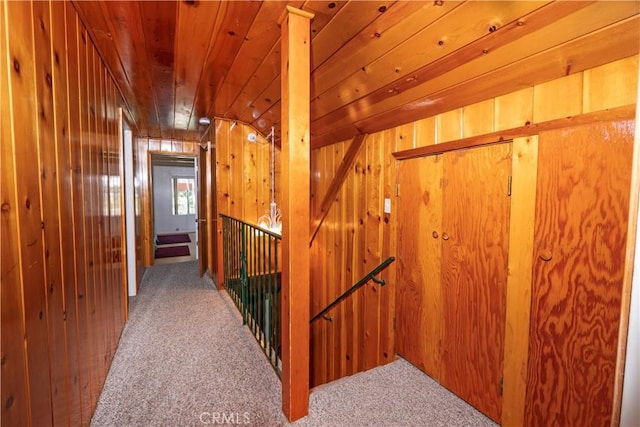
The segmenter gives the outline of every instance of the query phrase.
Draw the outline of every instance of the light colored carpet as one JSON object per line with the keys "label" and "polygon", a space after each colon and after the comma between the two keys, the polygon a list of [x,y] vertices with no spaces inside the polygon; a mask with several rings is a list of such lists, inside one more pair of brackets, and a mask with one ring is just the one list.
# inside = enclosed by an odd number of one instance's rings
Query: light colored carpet
{"label": "light colored carpet", "polygon": [[[280,410],[281,383],[225,292],[216,291],[211,280],[198,278],[196,262],[154,266],[146,271],[138,296],[131,300],[130,314],[92,421],[91,426],[195,426],[233,424],[264,426],[290,425]],[[299,426],[489,426],[496,425],[401,358],[393,363],[316,388],[311,393],[309,415],[293,424]]]}

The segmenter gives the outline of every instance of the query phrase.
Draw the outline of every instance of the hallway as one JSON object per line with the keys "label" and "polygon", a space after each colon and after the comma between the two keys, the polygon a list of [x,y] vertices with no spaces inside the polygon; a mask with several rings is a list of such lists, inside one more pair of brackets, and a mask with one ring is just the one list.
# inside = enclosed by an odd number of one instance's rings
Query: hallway
{"label": "hallway", "polygon": [[[125,327],[92,422],[92,426],[191,426],[225,424],[244,424],[262,426],[289,425],[280,408],[280,382],[225,292],[217,292],[210,280],[198,278],[196,261],[155,266],[146,271],[138,296],[130,301],[130,317]],[[311,393],[309,415],[293,424],[297,426],[358,426],[362,425],[433,426],[491,426],[492,422],[400,358],[394,363],[315,388]]]}

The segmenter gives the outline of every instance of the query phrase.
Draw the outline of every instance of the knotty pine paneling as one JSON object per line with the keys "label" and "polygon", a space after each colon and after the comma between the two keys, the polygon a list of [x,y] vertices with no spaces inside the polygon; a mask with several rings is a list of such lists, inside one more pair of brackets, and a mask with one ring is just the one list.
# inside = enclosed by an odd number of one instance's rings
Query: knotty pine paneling
{"label": "knotty pine paneling", "polygon": [[[30,2],[3,2],[6,13],[6,22],[12,22],[12,31],[8,32],[8,46],[7,53],[9,62],[12,66],[10,76],[10,101],[12,112],[13,138],[11,142],[3,140],[3,144],[9,143],[13,144],[13,156],[15,164],[15,189],[18,202],[16,209],[19,227],[19,247],[22,302],[24,306],[24,318],[15,320],[25,324],[24,344],[27,357],[27,373],[29,382],[27,386],[30,412],[28,419],[35,425],[47,425],[52,423],[52,398],[48,354],[49,350],[46,305],[46,297],[42,224],[42,207],[40,201],[37,127],[34,123],[37,119],[37,93],[35,84],[36,74],[34,55],[32,14]],[[2,396],[2,402],[8,402],[11,396]],[[1,72],[10,72],[5,67]],[[4,291],[5,281],[2,285]]]}
{"label": "knotty pine paneling", "polygon": [[[56,112],[54,102],[54,81],[60,91],[67,90],[62,85],[63,81],[58,81],[52,70],[52,49],[35,48],[36,96],[39,112],[37,119],[41,201],[43,206],[42,217],[43,222],[45,282],[47,306],[47,319],[49,338],[49,365],[52,389],[53,424],[63,425],[69,423],[69,416],[67,376],[68,366],[66,360],[65,344],[66,324],[63,319],[65,310],[63,284],[61,242],[59,218],[61,216],[57,183],[57,171],[56,158],[59,152],[55,124]],[[52,46],[51,33],[51,24],[49,4],[45,2],[34,2],[32,8],[33,28],[37,29],[34,33],[34,46]],[[59,114],[65,114],[62,108]]]}
{"label": "knotty pine paneling", "polygon": [[[161,140],[142,137],[135,137],[134,142],[134,172],[136,185],[134,200],[136,215],[136,258],[138,265],[138,275],[141,276],[145,268],[153,265],[154,253],[154,247],[153,206],[151,183],[151,174],[150,153],[157,153],[196,156],[200,153],[198,142],[192,141]],[[182,151],[173,151],[178,149]]]}
{"label": "knotty pine paneling", "polygon": [[89,354],[89,363],[93,386],[91,390],[91,407],[94,408],[98,400],[100,389],[98,385],[103,374],[103,368],[100,362],[100,356],[104,350],[102,341],[103,327],[97,327],[100,321],[101,307],[97,306],[102,285],[100,255],[100,226],[98,217],[100,213],[99,178],[98,168],[99,156],[97,145],[96,102],[96,96],[95,51],[89,41],[85,44],[87,69],[86,88],[87,92],[86,121],[87,137],[82,140],[86,148],[85,152],[88,176],[85,182],[85,193],[90,196],[85,199],[85,207],[88,217],[87,217],[90,254],[88,265],[88,270],[90,279],[88,297],[89,321],[91,326],[90,333],[91,346],[97,350]]}
{"label": "knotty pine paneling", "polygon": [[[9,94],[10,76],[6,71],[9,63],[7,32],[0,30],[0,124],[0,168],[2,175],[0,182],[0,197],[1,201],[0,218],[0,248],[1,260],[0,264],[1,294],[0,300],[2,362],[0,366],[1,384],[1,420],[8,425],[17,425],[30,422],[27,357],[24,341],[25,334],[24,315],[25,310],[22,295],[20,240],[18,217],[19,210],[18,197],[16,189],[16,163],[13,144],[13,127],[4,124],[11,123],[14,112]],[[6,12],[4,2],[0,7],[0,26],[6,26]]]}
{"label": "knotty pine paneling", "polygon": [[[366,202],[366,211],[365,226],[367,230],[365,242],[366,246],[366,255],[363,261],[365,270],[370,270],[382,261],[381,246],[381,234],[380,225],[384,219],[382,214],[384,182],[383,168],[384,160],[382,149],[384,145],[384,133],[378,133],[370,137],[366,152],[367,177]],[[363,352],[363,365],[365,370],[377,366],[380,358],[380,303],[381,287],[373,281],[364,285],[362,294],[363,298],[364,311],[363,316],[364,348],[371,350]]]}
{"label": "knotty pine paneling", "polygon": [[[239,122],[231,129],[233,121],[216,119],[211,131],[215,134],[210,138],[215,141],[215,164],[217,192],[217,208],[218,212],[240,219],[249,223],[257,223],[258,218],[269,211],[271,196],[271,147],[270,142],[262,135],[258,135],[258,141],[254,143],[248,141],[248,134],[258,132],[250,126]],[[275,167],[276,177],[275,197],[277,203],[280,199],[280,190],[278,184],[280,164],[279,154],[281,150],[276,146]]]}
{"label": "knotty pine paneling", "polygon": [[[89,126],[89,100],[88,81],[89,71],[87,59],[88,46],[90,42],[87,32],[78,21],[77,37],[78,41],[77,57],[78,81],[79,96],[77,108],[80,122],[78,146],[76,150],[82,152],[80,161],[82,168],[78,177],[78,194],[82,194],[81,224],[80,236],[84,250],[84,283],[79,283],[78,303],[84,313],[84,323],[79,322],[80,335],[86,337],[84,340],[86,352],[80,358],[86,373],[86,382],[81,385],[81,390],[83,402],[83,413],[86,408],[87,416],[91,416],[95,403],[93,390],[99,386],[93,366],[93,356],[96,346],[94,341],[93,298],[95,280],[93,267],[94,261],[94,253],[93,236],[95,228],[91,221],[92,198],[91,183],[92,179],[90,141],[92,135]],[[70,56],[70,63],[74,60]],[[84,284],[84,289],[80,288]]]}
{"label": "knotty pine paneling", "polygon": [[416,144],[416,122],[412,122],[398,127],[396,129],[396,140],[397,138],[396,148],[399,150],[403,150],[415,148]]}
{"label": "knotty pine paneling", "polygon": [[[379,328],[380,338],[378,350],[381,356],[376,363],[378,364],[395,360],[395,310],[390,310],[386,307],[395,307],[396,292],[394,288],[380,294],[380,312]],[[383,202],[387,197],[391,203],[391,212],[395,212],[397,208],[394,196],[396,192],[396,186],[392,177],[396,177],[396,167],[397,163],[393,157],[385,154],[393,152],[397,141],[394,130],[390,129],[383,132],[382,161],[382,173],[384,185],[381,195]],[[380,257],[384,259],[397,253],[397,222],[392,220],[392,216],[381,208],[381,250]],[[396,264],[392,263],[385,271],[381,272],[380,277],[387,283],[393,283],[396,276]]]}
{"label": "knotty pine paneling", "polygon": [[495,98],[494,127],[495,130],[502,130],[520,127],[533,123],[533,87],[531,87]]}
{"label": "knotty pine paneling", "polygon": [[0,3],[3,28],[10,28],[2,36],[0,83],[2,87],[2,349],[2,425],[88,425],[117,344],[124,323],[125,277],[117,271],[124,271],[122,258],[108,256],[107,251],[122,251],[122,228],[114,224],[121,223],[120,169],[110,167],[109,160],[121,157],[115,112],[121,101],[94,47],[79,22],[73,5],[62,2],[24,2]]}
{"label": "knotty pine paneling", "polygon": [[[249,125],[239,122],[233,127],[234,121],[215,119],[215,123],[210,127],[210,139],[212,143],[215,164],[212,171],[215,175],[215,221],[219,213],[231,216],[249,223],[256,224],[260,216],[269,213],[271,198],[272,179],[271,174],[271,149],[270,140],[259,134],[257,142],[248,142],[248,134],[258,132]],[[275,176],[275,199],[279,206],[281,191],[279,187],[280,173],[280,149],[276,145],[274,158]],[[221,227],[217,227],[216,242],[221,249]],[[223,272],[218,278],[222,281]],[[281,261],[280,254],[277,262]]]}
{"label": "knotty pine paneling", "polygon": [[[389,130],[368,137],[354,162],[311,247],[311,316],[318,312],[395,251],[395,230],[390,221],[392,215],[383,213],[382,202],[384,198],[392,198],[395,179],[395,163],[389,156],[396,144],[396,130]],[[311,326],[311,384],[315,386],[389,362],[394,359],[393,338],[393,312],[395,267],[392,263],[380,276],[388,281],[384,288],[372,282],[368,283],[327,314],[333,321],[318,319]],[[311,188],[314,204],[311,211],[316,211],[348,147],[348,141],[312,151],[312,179]]]}
{"label": "knotty pine paneling", "polygon": [[[424,64],[432,64],[455,51],[485,35],[490,22],[464,27],[460,26],[459,22],[475,22],[490,14],[495,22],[508,23],[533,11],[542,4],[531,2],[512,3],[510,7],[497,9],[489,2],[472,2],[461,4],[448,4],[444,7],[432,6],[428,19],[417,20],[418,24],[426,25],[409,38],[402,37],[394,47],[367,64],[365,70],[355,70],[338,85],[331,87],[320,93],[316,93],[311,108],[311,115],[315,118],[326,116],[317,120],[318,126],[326,120],[331,120],[329,116],[353,119],[349,102],[364,101],[360,90],[344,90],[344,88],[383,88],[386,93],[388,89],[403,93],[396,80],[402,78],[406,79],[405,84],[414,85],[413,81],[418,80],[422,82],[437,80],[451,73],[433,72],[429,76],[437,76],[430,79],[416,77]],[[379,97],[369,94],[365,102],[358,102],[355,111],[360,111],[362,105],[377,106]],[[409,18],[406,25],[403,21],[400,27],[401,31],[409,31],[405,26],[411,27],[413,19]],[[398,52],[413,52],[413,55],[398,54]],[[447,69],[451,70],[456,67],[451,63]],[[455,13],[446,13],[455,7]],[[439,40],[434,38],[434,34],[438,34]],[[426,45],[434,48],[424,49]],[[422,94],[434,92],[423,91]],[[401,6],[390,8],[390,11]],[[433,19],[439,15],[441,19]],[[495,52],[500,52],[496,47]]]}
{"label": "knotty pine paneling", "polygon": [[[70,133],[70,111],[72,111],[68,97],[69,86],[68,81],[68,59],[59,53],[67,51],[67,27],[75,29],[74,14],[69,15],[70,24],[66,25],[67,7],[52,7],[51,12],[51,25],[53,80],[57,82],[54,98],[54,105],[66,105],[67,109],[55,109],[55,130],[57,154],[57,169],[66,173],[62,176],[66,179],[58,180],[58,193],[60,206],[74,207],[74,197],[72,184],[74,171],[72,152],[72,137]],[[74,237],[74,208],[60,209],[59,221],[60,229],[60,246],[62,257],[62,276],[63,280],[64,310],[67,367],[68,371],[66,377],[69,385],[68,389],[69,425],[81,425],[82,416],[81,396],[79,384],[79,343],[76,325],[78,321],[76,286],[76,253]]]}

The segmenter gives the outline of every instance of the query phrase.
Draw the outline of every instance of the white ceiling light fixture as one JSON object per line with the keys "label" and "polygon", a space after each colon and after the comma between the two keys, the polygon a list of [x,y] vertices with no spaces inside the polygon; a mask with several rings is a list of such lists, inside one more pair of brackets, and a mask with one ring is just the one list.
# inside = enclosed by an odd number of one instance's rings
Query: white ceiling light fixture
{"label": "white ceiling light fixture", "polygon": [[209,118],[205,117],[200,117],[198,121],[199,124],[205,126],[210,125],[211,122]]}

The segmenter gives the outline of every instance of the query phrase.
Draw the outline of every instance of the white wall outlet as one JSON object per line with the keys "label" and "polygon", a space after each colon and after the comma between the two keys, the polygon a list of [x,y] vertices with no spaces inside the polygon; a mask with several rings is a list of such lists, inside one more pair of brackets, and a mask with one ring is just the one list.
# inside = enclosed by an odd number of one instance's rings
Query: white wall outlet
{"label": "white wall outlet", "polygon": [[385,198],[384,201],[384,213],[386,214],[390,214],[391,212],[391,199],[389,198]]}

